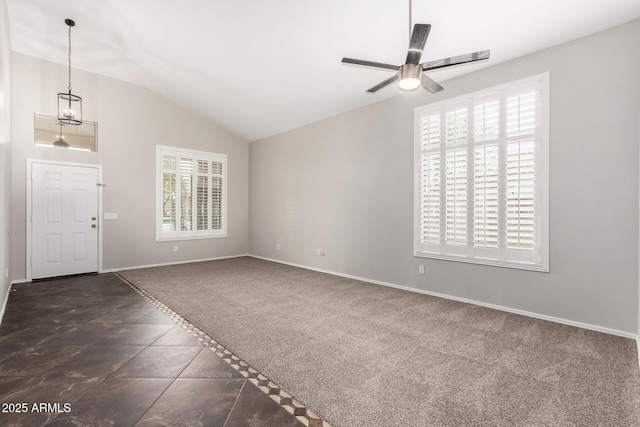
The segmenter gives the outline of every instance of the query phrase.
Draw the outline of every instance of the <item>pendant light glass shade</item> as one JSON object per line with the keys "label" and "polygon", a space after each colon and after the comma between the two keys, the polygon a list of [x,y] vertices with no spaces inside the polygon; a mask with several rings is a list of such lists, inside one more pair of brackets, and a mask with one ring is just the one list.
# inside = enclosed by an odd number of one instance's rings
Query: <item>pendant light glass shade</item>
{"label": "pendant light glass shade", "polygon": [[68,93],[58,93],[58,121],[61,124],[78,125],[82,124],[82,100],[79,96],[72,94],[71,81],[71,29],[76,23],[70,19],[65,19],[65,24],[69,27],[68,36],[69,45],[68,56]]}

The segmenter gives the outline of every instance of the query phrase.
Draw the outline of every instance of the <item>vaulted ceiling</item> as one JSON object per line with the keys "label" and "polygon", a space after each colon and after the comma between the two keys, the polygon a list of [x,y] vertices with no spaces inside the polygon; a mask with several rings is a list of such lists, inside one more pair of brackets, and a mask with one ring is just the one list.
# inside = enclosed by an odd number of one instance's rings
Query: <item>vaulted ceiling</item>
{"label": "vaulted ceiling", "polygon": [[[183,0],[8,0],[11,44],[14,51],[62,64],[67,62],[67,29],[63,19],[74,18],[72,63],[74,67],[146,86],[207,117],[250,142],[401,94],[395,85],[374,94],[365,93],[366,89],[391,76],[390,72],[340,64],[343,56],[395,64],[404,63],[409,40],[409,2],[396,0]],[[448,79],[596,32],[640,17],[640,0],[439,0],[413,0],[413,21],[433,25],[421,62],[487,49],[491,50],[490,61],[430,73],[431,77],[445,86]],[[593,52],[593,60],[598,61],[598,52]]]}

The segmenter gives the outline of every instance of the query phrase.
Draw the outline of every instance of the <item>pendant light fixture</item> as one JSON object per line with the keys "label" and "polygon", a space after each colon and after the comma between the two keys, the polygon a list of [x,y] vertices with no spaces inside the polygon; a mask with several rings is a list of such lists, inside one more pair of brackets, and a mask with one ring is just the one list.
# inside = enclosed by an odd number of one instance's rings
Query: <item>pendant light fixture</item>
{"label": "pendant light fixture", "polygon": [[71,79],[71,28],[76,25],[72,19],[65,19],[65,24],[69,27],[68,34],[69,49],[68,52],[68,75],[69,79],[68,84],[68,93],[58,93],[58,122],[61,124],[74,125],[78,125],[82,124],[82,100],[79,96],[72,94]]}

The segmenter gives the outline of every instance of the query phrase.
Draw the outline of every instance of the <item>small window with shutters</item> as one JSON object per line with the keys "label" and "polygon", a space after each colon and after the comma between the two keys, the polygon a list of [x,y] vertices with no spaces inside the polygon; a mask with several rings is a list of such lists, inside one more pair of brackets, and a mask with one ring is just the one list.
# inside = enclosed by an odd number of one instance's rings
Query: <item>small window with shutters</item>
{"label": "small window with shutters", "polygon": [[156,240],[177,240],[220,237],[226,237],[226,155],[162,146],[157,146],[157,211]]}
{"label": "small window with shutters", "polygon": [[545,73],[527,79],[417,108],[415,112],[415,256],[542,271],[549,271],[548,258],[548,112],[549,74]]}

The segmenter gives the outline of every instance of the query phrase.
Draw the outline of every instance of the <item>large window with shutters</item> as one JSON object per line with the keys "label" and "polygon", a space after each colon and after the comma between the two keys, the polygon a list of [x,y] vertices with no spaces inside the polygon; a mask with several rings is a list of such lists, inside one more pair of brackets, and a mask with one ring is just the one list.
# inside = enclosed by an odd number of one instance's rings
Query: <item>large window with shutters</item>
{"label": "large window with shutters", "polygon": [[226,155],[161,146],[157,146],[157,209],[156,240],[178,240],[199,238],[226,237],[226,178],[227,160]]}
{"label": "large window with shutters", "polygon": [[549,74],[545,73],[523,80],[460,97],[420,107],[415,110],[415,255],[425,257],[543,271],[548,271],[548,110]]}

